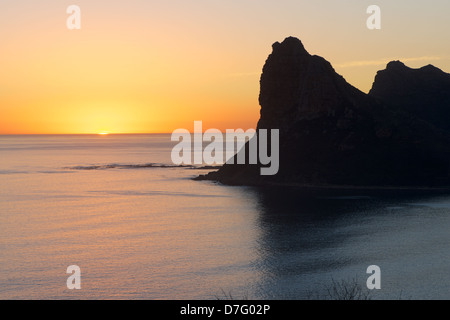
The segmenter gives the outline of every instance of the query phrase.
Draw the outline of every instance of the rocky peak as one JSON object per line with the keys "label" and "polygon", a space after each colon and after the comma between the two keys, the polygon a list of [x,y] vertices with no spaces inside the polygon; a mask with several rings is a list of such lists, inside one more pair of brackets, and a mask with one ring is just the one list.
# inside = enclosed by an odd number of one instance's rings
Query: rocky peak
{"label": "rocky peak", "polygon": [[398,61],[393,61],[388,64],[385,70],[379,71],[376,76],[373,86],[369,94],[393,109],[409,113],[431,123],[431,124],[447,131],[450,131],[450,75],[430,64],[421,68],[416,69],[410,68]]}
{"label": "rocky peak", "polygon": [[392,61],[388,63],[386,69],[395,71],[407,69],[407,68],[404,63],[398,60],[394,61]]}
{"label": "rocky peak", "polygon": [[282,43],[276,42],[272,45],[273,50],[273,54],[287,56],[293,56],[310,55],[306,50],[303,45],[301,41],[297,38],[293,37],[287,37]]}
{"label": "rocky peak", "polygon": [[301,41],[296,38],[288,37],[282,43],[276,42],[273,46],[273,51],[269,56],[264,66],[260,82],[261,89],[259,99],[261,107],[261,117],[257,128],[288,128],[295,122],[305,119],[312,119],[328,115],[338,115],[348,112],[349,108],[353,108],[353,102],[349,99],[349,95],[363,94],[351,86],[339,75],[335,71],[329,62],[321,57],[309,54],[305,49]]}

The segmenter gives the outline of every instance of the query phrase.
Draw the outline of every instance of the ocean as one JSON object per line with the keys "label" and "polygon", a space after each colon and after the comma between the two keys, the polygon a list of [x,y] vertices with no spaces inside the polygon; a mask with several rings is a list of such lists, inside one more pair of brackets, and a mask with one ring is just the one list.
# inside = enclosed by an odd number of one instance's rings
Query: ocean
{"label": "ocean", "polygon": [[[206,181],[193,181],[192,177],[209,172],[201,167],[182,167],[173,165],[170,154],[175,142],[171,142],[169,133],[145,135],[40,135],[0,136],[0,299],[223,299],[231,297],[238,299],[300,299],[331,298],[329,289],[338,284],[355,284],[366,291],[367,268],[372,265],[380,266],[381,289],[369,291],[372,299],[450,299],[450,195],[419,191],[412,193],[357,191],[310,192],[293,187],[234,187]],[[78,265],[81,271],[81,290],[68,290],[67,285],[67,266]]]}

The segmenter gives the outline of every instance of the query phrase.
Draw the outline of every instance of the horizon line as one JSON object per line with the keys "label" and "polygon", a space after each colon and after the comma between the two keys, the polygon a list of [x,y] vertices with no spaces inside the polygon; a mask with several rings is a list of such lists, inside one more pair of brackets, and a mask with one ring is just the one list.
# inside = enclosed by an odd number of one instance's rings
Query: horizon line
{"label": "horizon line", "polygon": [[[0,133],[0,136],[24,136],[43,135],[95,135],[99,136],[120,135],[154,135],[169,134],[173,134],[173,132],[154,132],[152,133],[109,133],[105,134],[99,133]],[[202,131],[203,135],[207,131]],[[257,130],[254,128],[250,128],[248,129],[253,129]],[[195,132],[189,132],[192,134]]]}
{"label": "horizon line", "polygon": [[138,135],[159,134],[170,134],[173,132],[155,132],[151,133],[109,133],[105,134],[99,133],[0,133],[0,136],[19,135],[97,135],[101,136],[114,135]]}

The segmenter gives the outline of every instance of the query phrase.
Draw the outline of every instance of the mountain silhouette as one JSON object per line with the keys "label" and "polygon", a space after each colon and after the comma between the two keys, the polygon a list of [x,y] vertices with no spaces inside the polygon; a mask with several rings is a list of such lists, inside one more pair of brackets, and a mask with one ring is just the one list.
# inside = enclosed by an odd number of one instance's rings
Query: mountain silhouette
{"label": "mountain silhouette", "polygon": [[420,118],[429,122],[437,127],[450,132],[450,75],[431,65],[425,66],[419,69],[413,69],[406,66],[401,61],[392,61],[387,65],[386,69],[378,72],[376,76],[375,81],[369,95],[379,99],[387,105],[393,108],[413,114]]}
{"label": "mountain silhouette", "polygon": [[[257,129],[280,129],[280,164],[278,174],[271,176],[260,176],[260,164],[252,165],[225,164],[219,170],[197,178],[237,185],[295,184],[322,186],[336,185],[359,186],[437,186],[450,185],[450,139],[448,117],[450,76],[434,67],[428,66],[417,70],[408,68],[400,62],[389,62],[387,69],[378,73],[372,90],[367,95],[346,82],[324,58],[308,53],[299,39],[290,37],[280,43],[276,42],[264,66],[260,81],[259,101],[261,108]],[[248,153],[248,144],[240,151]]]}

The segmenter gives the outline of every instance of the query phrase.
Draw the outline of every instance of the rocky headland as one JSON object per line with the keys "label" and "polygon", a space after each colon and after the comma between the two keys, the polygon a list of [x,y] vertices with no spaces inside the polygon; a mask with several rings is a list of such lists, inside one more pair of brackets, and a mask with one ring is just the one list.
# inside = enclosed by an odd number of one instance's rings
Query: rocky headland
{"label": "rocky headland", "polygon": [[[390,62],[385,70],[379,71],[369,94],[365,94],[351,85],[333,69],[332,65],[324,58],[308,53],[299,39],[290,37],[280,43],[276,42],[263,68],[260,83],[259,101],[261,108],[257,129],[279,129],[280,136],[279,153],[279,172],[272,176],[259,175],[261,164],[226,164],[217,171],[200,176],[198,180],[212,180],[231,185],[254,185],[293,184],[313,186],[346,186],[433,187],[450,186],[450,75],[431,65],[418,69],[409,68],[399,61]],[[247,145],[242,151],[249,151]]]}

